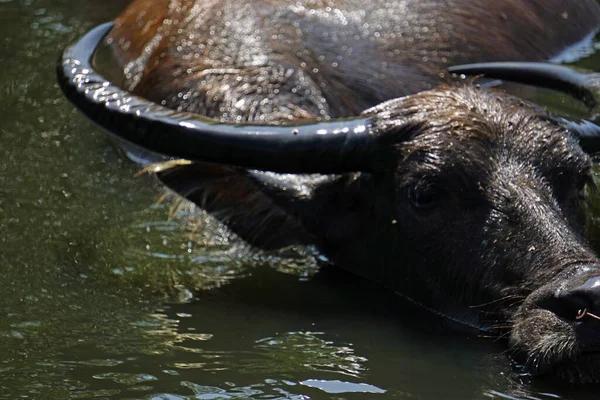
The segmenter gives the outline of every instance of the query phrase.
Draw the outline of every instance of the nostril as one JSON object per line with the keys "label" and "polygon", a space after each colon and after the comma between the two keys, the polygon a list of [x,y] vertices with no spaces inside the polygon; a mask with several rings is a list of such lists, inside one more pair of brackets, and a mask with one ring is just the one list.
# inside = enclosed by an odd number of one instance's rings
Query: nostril
{"label": "nostril", "polygon": [[588,279],[582,284],[579,282],[574,284],[572,289],[566,290],[552,297],[544,299],[537,305],[552,312],[564,319],[573,321],[578,320],[583,320],[589,317],[600,319],[596,316],[600,314],[600,276],[596,276]]}
{"label": "nostril", "polygon": [[595,316],[599,310],[600,312],[600,277],[596,276],[588,279],[581,285],[570,290],[567,294],[569,294],[583,298],[587,302],[588,306],[579,310],[576,319],[581,320],[588,316],[595,318],[600,320],[600,317]]}
{"label": "nostril", "polygon": [[592,312],[592,303],[590,302],[584,297],[567,292],[553,297],[547,298],[537,303],[539,307],[550,311],[559,317],[566,320],[573,321],[583,318],[584,313]]}

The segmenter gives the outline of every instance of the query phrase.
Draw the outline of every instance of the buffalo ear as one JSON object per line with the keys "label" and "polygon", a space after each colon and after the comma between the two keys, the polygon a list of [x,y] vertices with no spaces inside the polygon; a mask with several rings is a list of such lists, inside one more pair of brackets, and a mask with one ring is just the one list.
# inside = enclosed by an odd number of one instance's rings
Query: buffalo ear
{"label": "buffalo ear", "polygon": [[370,185],[369,179],[361,185],[356,185],[356,178],[361,174],[325,175],[312,174],[308,175],[282,174],[233,168],[211,164],[186,162],[179,164],[165,161],[166,168],[161,170],[160,164],[153,167],[159,179],[172,190],[191,201],[208,212],[246,242],[263,250],[274,250],[296,245],[314,245],[331,250],[347,246],[369,230],[363,227],[372,217],[373,213],[364,211],[373,208],[372,189],[363,185]]}
{"label": "buffalo ear", "polygon": [[189,200],[208,212],[246,242],[256,247],[266,250],[272,250],[295,245],[310,245],[315,241],[303,228],[293,215],[278,205],[249,174],[247,170],[205,163],[187,163],[179,164],[166,162],[166,168],[161,170],[160,165],[154,166],[158,178],[170,189]]}

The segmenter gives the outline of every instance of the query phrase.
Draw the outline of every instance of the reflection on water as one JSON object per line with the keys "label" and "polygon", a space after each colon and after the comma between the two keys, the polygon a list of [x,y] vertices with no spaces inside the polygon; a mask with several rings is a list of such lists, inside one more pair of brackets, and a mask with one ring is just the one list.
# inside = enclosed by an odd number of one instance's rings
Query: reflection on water
{"label": "reflection on water", "polygon": [[[282,399],[449,398],[535,398],[596,399],[593,391],[555,386],[550,382],[524,382],[512,372],[500,344],[472,333],[448,334],[437,319],[368,283],[331,269],[320,271],[304,249],[290,249],[284,254],[257,254],[231,238],[222,228],[187,205],[172,211],[170,201],[156,202],[161,194],[150,177],[136,177],[137,169],[109,145],[107,138],[63,100],[54,81],[54,65],[59,50],[95,24],[112,18],[128,1],[0,0],[0,289],[0,398]],[[583,60],[584,66],[597,65],[598,58]]]}

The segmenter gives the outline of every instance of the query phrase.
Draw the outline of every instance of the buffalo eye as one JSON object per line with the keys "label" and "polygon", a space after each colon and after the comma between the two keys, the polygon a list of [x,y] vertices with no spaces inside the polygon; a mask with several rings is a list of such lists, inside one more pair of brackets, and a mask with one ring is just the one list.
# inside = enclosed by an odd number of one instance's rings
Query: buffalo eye
{"label": "buffalo eye", "polygon": [[443,199],[443,191],[438,185],[420,182],[418,184],[408,188],[407,193],[408,200],[413,208],[419,211],[425,211],[434,208]]}

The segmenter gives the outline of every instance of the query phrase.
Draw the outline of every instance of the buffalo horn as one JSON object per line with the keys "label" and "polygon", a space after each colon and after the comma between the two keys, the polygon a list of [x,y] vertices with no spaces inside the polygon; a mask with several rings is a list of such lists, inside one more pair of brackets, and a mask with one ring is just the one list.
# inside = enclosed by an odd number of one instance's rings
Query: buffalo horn
{"label": "buffalo horn", "polygon": [[[581,101],[592,109],[598,105],[597,94],[600,84],[599,74],[584,74],[568,67],[555,64],[534,62],[491,62],[485,63],[468,64],[450,67],[448,71],[452,73],[472,75],[482,74],[490,78],[501,79],[556,90],[568,94]],[[577,122],[560,118],[559,123],[577,136],[584,151],[594,153],[600,151],[600,125],[584,120]]]}
{"label": "buffalo horn", "polygon": [[376,145],[372,119],[360,118],[282,126],[266,125],[244,125],[226,124],[192,113],[175,111],[134,95],[114,85],[93,69],[92,60],[96,48],[114,24],[106,23],[93,29],[72,46],[65,49],[59,61],[57,72],[59,85],[69,100],[89,118],[118,137],[150,150],[172,157],[237,166],[249,169],[265,170],[284,173],[339,173],[353,171],[369,171],[371,167],[369,161]]}

